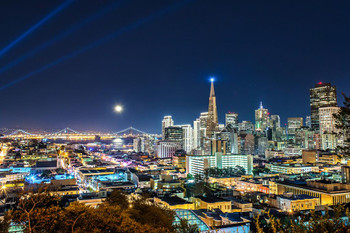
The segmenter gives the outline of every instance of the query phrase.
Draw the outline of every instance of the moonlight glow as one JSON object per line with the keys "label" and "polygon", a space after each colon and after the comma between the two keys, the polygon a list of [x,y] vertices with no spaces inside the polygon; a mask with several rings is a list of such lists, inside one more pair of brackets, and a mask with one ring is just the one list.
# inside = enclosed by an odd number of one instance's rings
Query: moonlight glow
{"label": "moonlight glow", "polygon": [[116,105],[114,109],[116,111],[114,112],[121,113],[123,111],[123,107],[120,105]]}

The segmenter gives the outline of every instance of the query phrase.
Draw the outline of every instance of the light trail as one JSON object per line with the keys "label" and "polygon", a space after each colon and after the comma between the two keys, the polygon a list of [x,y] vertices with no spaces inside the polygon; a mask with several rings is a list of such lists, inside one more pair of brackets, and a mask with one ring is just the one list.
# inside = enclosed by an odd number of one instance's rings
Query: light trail
{"label": "light trail", "polygon": [[93,43],[75,51],[56,60],[42,67],[27,74],[0,87],[0,91],[8,88],[16,84],[29,78],[34,75],[44,71],[62,62],[87,51],[88,50],[96,47],[106,42],[116,38],[124,33],[128,32],[156,19],[157,18],[178,8],[193,0],[183,0],[156,12],[156,13],[129,25],[111,34],[110,34],[103,38],[98,40]]}
{"label": "light trail", "polygon": [[59,41],[68,36],[74,32],[82,28],[93,21],[98,19],[105,15],[106,14],[122,5],[127,0],[123,0],[116,2],[105,7],[97,13],[89,17],[83,21],[78,23],[67,29],[52,39],[38,46],[32,50],[11,62],[5,66],[1,67],[0,70],[0,74],[10,69],[16,65],[40,52],[41,51],[49,47],[55,43]]}
{"label": "light trail", "polygon": [[47,21],[74,1],[75,0],[67,0],[61,5],[38,22],[13,41],[0,51],[0,57],[4,55],[7,52],[14,46],[18,43],[35,30]]}

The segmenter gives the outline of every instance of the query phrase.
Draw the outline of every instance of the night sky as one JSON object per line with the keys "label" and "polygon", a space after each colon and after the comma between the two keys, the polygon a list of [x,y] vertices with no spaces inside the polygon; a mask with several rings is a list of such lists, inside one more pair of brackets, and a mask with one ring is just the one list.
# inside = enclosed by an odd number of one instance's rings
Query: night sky
{"label": "night sky", "polygon": [[[341,91],[350,95],[350,1],[233,1],[201,0],[185,2],[160,0],[114,1],[74,1],[16,44],[0,57],[0,69],[36,48],[55,38],[70,28],[77,28],[45,48],[0,74],[0,96],[1,102],[0,127],[43,128],[63,128],[67,126],[80,130],[92,130],[113,131],[132,126],[148,132],[160,132],[163,115],[172,115],[176,124],[192,123],[202,111],[208,111],[209,77],[214,75],[219,118],[220,123],[224,123],[224,113],[230,111],[239,113],[239,120],[254,120],[254,111],[261,101],[271,114],[279,114],[284,123],[287,117],[309,116],[309,90],[317,81],[330,82],[338,87],[338,104],[342,102]],[[0,0],[0,48],[1,50],[66,1],[26,0]],[[84,20],[101,11],[106,12],[83,26],[73,26],[84,24]],[[125,111],[117,115],[113,110],[114,104],[123,104]],[[112,34],[112,38],[90,46],[95,42]],[[28,77],[12,85],[7,84],[24,77]],[[161,10],[174,5],[167,11]],[[79,50],[75,56],[69,56]],[[109,6],[114,9],[105,10]]]}

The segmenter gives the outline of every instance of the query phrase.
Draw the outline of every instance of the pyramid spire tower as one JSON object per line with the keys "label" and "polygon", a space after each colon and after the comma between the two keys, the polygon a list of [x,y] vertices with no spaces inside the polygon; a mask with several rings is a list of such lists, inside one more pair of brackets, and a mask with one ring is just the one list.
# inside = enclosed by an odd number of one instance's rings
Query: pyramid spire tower
{"label": "pyramid spire tower", "polygon": [[211,83],[210,93],[209,100],[208,113],[207,124],[206,133],[207,137],[211,137],[213,133],[218,127],[218,117],[217,112],[216,99],[214,87],[214,79],[212,78],[210,79]]}

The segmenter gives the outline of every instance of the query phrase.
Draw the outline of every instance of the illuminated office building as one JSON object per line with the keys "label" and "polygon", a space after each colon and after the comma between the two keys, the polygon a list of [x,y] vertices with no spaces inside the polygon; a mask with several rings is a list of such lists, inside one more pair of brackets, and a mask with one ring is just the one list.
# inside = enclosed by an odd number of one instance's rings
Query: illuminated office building
{"label": "illuminated office building", "polygon": [[245,134],[240,136],[240,152],[243,154],[253,154],[255,149],[255,138],[253,134]]}
{"label": "illuminated office building", "polygon": [[319,108],[326,107],[336,107],[337,105],[337,100],[336,87],[331,85],[330,83],[325,83],[319,82],[321,83],[316,84],[315,87],[310,89],[310,97],[311,119],[311,128],[318,131],[319,129]]}
{"label": "illuminated office building", "polygon": [[193,122],[193,149],[199,149],[201,146],[201,134],[200,119],[198,118],[194,121]]}
{"label": "illuminated office building", "polygon": [[200,175],[204,174],[205,169],[217,167],[221,169],[224,168],[240,166],[244,168],[247,174],[252,174],[253,164],[253,159],[252,155],[240,155],[224,154],[220,152],[217,152],[213,155],[186,155],[186,173],[194,175],[200,174]]}
{"label": "illuminated office building", "polygon": [[208,112],[202,112],[200,115],[200,119],[199,117],[200,123],[200,148],[204,149],[206,136],[208,116]]}
{"label": "illuminated office building", "polygon": [[232,125],[230,124],[226,127],[220,132],[215,134],[216,139],[220,140],[224,140],[226,143],[225,142],[226,147],[225,149],[227,153],[235,154],[239,154],[239,148],[238,146],[240,142],[239,142],[237,130],[236,128],[232,128]]}
{"label": "illuminated office building", "polygon": [[305,125],[307,127],[311,128],[311,116],[306,116]]}
{"label": "illuminated office building", "polygon": [[172,116],[164,116],[163,120],[162,121],[162,138],[164,141],[165,137],[165,128],[169,127],[174,125],[174,120],[173,122]]}
{"label": "illuminated office building", "polygon": [[143,137],[136,137],[138,138],[134,138],[133,141],[133,148],[135,152],[145,152],[145,138]]}
{"label": "illuminated office building", "polygon": [[173,156],[174,156],[176,151],[182,148],[182,143],[178,141],[158,141],[157,144],[157,157],[160,158],[169,158]]}
{"label": "illuminated office building", "polygon": [[256,152],[256,153],[260,155],[264,155],[264,154],[266,150],[267,148],[268,150],[268,141],[267,137],[263,136],[260,136],[255,138],[256,142],[256,147],[257,145]]}
{"label": "illuminated office building", "polygon": [[280,116],[278,115],[271,115],[270,120],[270,126],[274,131],[281,127],[280,124]]}
{"label": "illuminated office building", "polygon": [[300,128],[295,130],[295,145],[300,146],[300,148],[311,150],[315,148],[314,143],[314,132],[311,128],[307,127],[302,127]]}
{"label": "illuminated office building", "polygon": [[182,142],[183,148],[188,154],[193,148],[193,129],[190,124],[186,124],[184,125],[180,125],[180,126],[182,129],[182,134],[183,132],[182,138]]}
{"label": "illuminated office building", "polygon": [[288,132],[294,134],[296,130],[297,129],[298,129],[302,127],[303,127],[303,118],[301,117],[289,117],[288,120]]}
{"label": "illuminated office building", "polygon": [[321,107],[323,108],[319,108],[319,120],[320,130],[320,134],[326,133],[337,132],[340,130],[336,129],[336,124],[335,119],[333,115],[338,113],[340,109],[339,107]]}
{"label": "illuminated office building", "polygon": [[338,113],[340,109],[339,107],[321,107],[323,108],[319,108],[319,123],[320,131],[321,143],[321,147],[323,150],[330,149],[335,149],[337,146],[338,135],[336,134],[340,131],[336,128],[336,124],[335,119],[333,115],[334,114]]}
{"label": "illuminated office building", "polygon": [[234,128],[238,129],[238,113],[226,113],[225,116],[225,126],[228,127],[226,126],[231,125],[233,129]]}
{"label": "illuminated office building", "polygon": [[254,131],[254,124],[252,122],[248,121],[242,121],[242,122],[238,124],[239,128],[239,131],[243,131],[252,132]]}
{"label": "illuminated office building", "polygon": [[258,131],[265,131],[268,126],[269,122],[268,109],[264,109],[262,103],[261,101],[259,109],[255,110],[255,130]]}
{"label": "illuminated office building", "polygon": [[165,135],[164,140],[175,141],[177,141],[182,142],[183,138],[183,128],[180,126],[172,126],[165,128]]}

